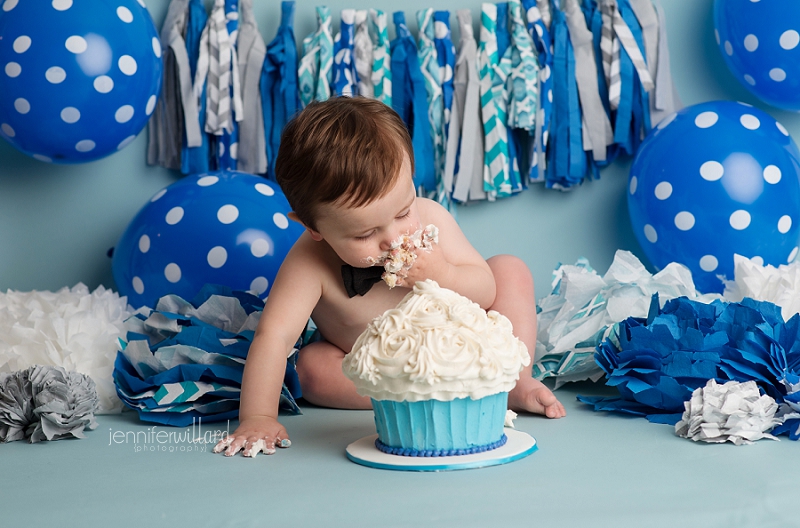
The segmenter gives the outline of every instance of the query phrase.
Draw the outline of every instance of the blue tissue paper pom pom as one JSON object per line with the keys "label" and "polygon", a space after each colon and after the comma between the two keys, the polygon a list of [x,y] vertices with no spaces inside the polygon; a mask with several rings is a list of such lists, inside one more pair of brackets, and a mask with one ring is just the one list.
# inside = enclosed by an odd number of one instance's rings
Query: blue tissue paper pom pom
{"label": "blue tissue paper pom pom", "polygon": [[[142,421],[182,427],[191,425],[198,420],[209,422],[229,420],[238,418],[241,384],[245,362],[264,303],[255,295],[216,285],[207,285],[189,302],[175,295],[161,297],[155,310],[146,315],[138,313],[126,321],[127,339],[116,358],[113,376],[118,396],[126,406],[137,411]],[[302,414],[294,399],[302,396],[294,364],[296,353],[287,362],[278,410],[287,414]],[[294,347],[299,349],[305,342],[305,331]]]}
{"label": "blue tissue paper pom pom", "polygon": [[[800,381],[800,314],[784,322],[779,307],[771,303],[746,298],[740,303],[727,303],[720,301],[705,304],[683,297],[670,300],[661,308],[655,294],[647,320],[630,318],[620,323],[613,338],[606,339],[597,348],[595,360],[607,375],[607,385],[616,387],[620,394],[620,398],[577,397],[580,401],[594,406],[594,410],[621,412],[646,417],[652,422],[674,425],[682,416],[685,401],[689,400],[693,391],[705,385],[709,379],[716,379],[717,383],[755,381],[763,392],[788,408],[800,410],[800,391],[792,390]],[[791,433],[790,438],[797,439],[800,434],[800,419],[789,419],[772,434]]]}

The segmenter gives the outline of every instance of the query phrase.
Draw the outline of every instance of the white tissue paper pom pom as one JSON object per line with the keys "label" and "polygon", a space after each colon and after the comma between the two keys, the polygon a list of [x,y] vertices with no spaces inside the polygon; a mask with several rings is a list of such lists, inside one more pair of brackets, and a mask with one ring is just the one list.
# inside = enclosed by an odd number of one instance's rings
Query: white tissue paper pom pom
{"label": "white tissue paper pom pom", "polygon": [[538,302],[538,332],[533,376],[537,379],[556,377],[555,388],[567,382],[586,380],[598,381],[604,373],[594,360],[595,349],[606,338],[612,336],[616,324],[630,317],[646,318],[648,314],[653,293],[658,293],[661,306],[671,299],[684,296],[707,304],[721,297],[716,294],[701,294],[695,289],[690,269],[678,263],[671,263],[655,275],[651,274],[636,256],[627,251],[618,250],[611,265],[602,277],[582,258],[574,265],[559,265],[553,274],[552,293]]}
{"label": "white tissue paper pom pom", "polygon": [[119,346],[119,338],[124,336],[124,321],[131,313],[126,297],[100,286],[91,293],[84,284],[79,283],[72,288],[63,288],[55,292],[45,291],[20,292],[11,290],[0,292],[0,372],[15,372],[36,365],[56,366],[90,376],[95,382],[100,404],[99,413],[119,413],[123,407],[116,393],[112,378],[113,366]]}
{"label": "white tissue paper pom pom", "polygon": [[729,441],[737,445],[748,444],[763,438],[778,440],[775,436],[768,434],[775,426],[780,424],[782,420],[775,417],[778,406],[774,399],[767,395],[761,395],[757,385],[753,380],[742,383],[731,381],[721,385],[711,378],[705,386],[694,390],[690,401],[684,403],[685,410],[681,420],[675,426],[676,435],[696,441],[719,443]]}
{"label": "white tissue paper pom pom", "polygon": [[771,265],[764,266],[754,259],[749,259],[740,255],[734,255],[734,280],[722,280],[725,285],[724,298],[732,302],[740,302],[743,298],[747,297],[762,301],[768,301],[781,307],[784,320],[788,321],[793,315],[800,312],[800,262],[796,262],[786,265],[781,265],[776,268]]}

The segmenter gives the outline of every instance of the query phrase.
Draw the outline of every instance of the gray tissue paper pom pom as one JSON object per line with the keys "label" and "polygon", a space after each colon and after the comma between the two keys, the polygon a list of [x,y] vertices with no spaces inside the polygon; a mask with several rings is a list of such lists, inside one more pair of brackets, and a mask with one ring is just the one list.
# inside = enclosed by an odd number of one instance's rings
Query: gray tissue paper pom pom
{"label": "gray tissue paper pom pom", "polygon": [[83,374],[66,370],[61,367],[35,365],[27,369],[10,374],[0,374],[0,441],[7,442],[28,438],[31,443],[47,440],[56,440],[70,436],[84,438],[83,429],[94,429],[98,426],[93,415],[98,411],[99,404],[95,383],[91,378]]}
{"label": "gray tissue paper pom pom", "polygon": [[9,442],[24,439],[32,433],[26,431],[29,426],[35,422],[34,406],[31,386],[26,369],[11,373],[0,373],[0,441]]}

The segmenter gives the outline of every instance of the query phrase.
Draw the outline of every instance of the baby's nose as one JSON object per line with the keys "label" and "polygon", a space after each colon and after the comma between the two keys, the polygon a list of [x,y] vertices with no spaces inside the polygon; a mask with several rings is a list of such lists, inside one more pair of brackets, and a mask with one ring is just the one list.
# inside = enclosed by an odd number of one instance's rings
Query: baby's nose
{"label": "baby's nose", "polygon": [[397,240],[398,242],[402,234],[399,230],[390,230],[385,233],[382,238],[380,244],[380,249],[383,251],[388,251]]}

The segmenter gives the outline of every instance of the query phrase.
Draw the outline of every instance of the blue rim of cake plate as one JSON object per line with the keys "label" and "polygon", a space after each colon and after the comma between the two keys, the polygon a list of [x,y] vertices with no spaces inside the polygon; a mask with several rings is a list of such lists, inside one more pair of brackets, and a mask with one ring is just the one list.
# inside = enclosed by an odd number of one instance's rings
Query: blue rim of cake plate
{"label": "blue rim of cake plate", "polygon": [[357,464],[372,468],[402,471],[412,471],[423,472],[474,469],[506,464],[526,457],[539,450],[536,440],[527,433],[513,429],[504,428],[509,441],[505,445],[493,450],[470,455],[438,457],[411,457],[382,453],[375,445],[376,434],[366,436],[348,445],[346,451],[347,458]]}

